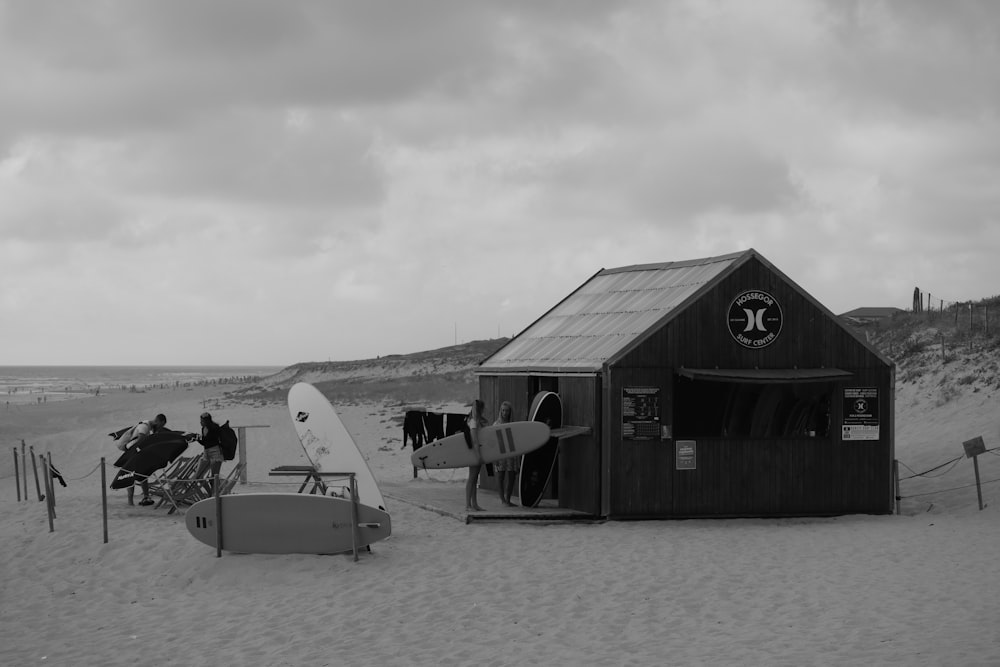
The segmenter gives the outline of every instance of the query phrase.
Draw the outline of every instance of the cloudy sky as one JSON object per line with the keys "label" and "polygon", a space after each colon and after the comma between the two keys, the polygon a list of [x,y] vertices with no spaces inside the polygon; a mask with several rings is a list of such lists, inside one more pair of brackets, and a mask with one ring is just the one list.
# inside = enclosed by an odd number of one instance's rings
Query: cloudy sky
{"label": "cloudy sky", "polygon": [[914,286],[950,302],[1000,294],[1000,2],[754,1],[361,2],[232,0],[67,2],[0,0],[0,364],[286,364],[411,352],[518,332],[601,268],[704,257],[754,248],[836,314],[860,306],[910,306]]}

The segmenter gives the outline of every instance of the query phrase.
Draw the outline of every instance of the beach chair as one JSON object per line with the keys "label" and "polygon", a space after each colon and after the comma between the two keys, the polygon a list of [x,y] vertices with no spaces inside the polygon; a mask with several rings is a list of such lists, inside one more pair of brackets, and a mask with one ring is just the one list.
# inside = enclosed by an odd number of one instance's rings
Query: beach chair
{"label": "beach chair", "polygon": [[220,495],[226,495],[230,494],[246,468],[246,462],[239,462],[220,483]]}
{"label": "beach chair", "polygon": [[162,470],[150,477],[148,483],[149,495],[159,497],[162,503],[164,491],[164,487],[173,483],[173,480],[184,477],[188,469],[197,456],[191,456],[187,457],[179,457],[171,464]]}
{"label": "beach chair", "polygon": [[[168,513],[171,514],[179,510],[181,504],[191,504],[210,494],[211,480],[206,478],[210,468],[210,463],[200,454],[193,458],[169,483],[164,485],[161,490],[161,502],[156,506],[170,505]],[[206,495],[206,484],[209,490]]]}
{"label": "beach chair", "polygon": [[[167,514],[175,513],[183,506],[192,505],[201,500],[214,496],[213,481],[210,475],[211,466],[207,460],[202,460],[193,470],[191,477],[166,492],[166,500],[171,506]],[[220,495],[230,494],[247,464],[241,462],[236,464],[225,477],[220,477]]]}

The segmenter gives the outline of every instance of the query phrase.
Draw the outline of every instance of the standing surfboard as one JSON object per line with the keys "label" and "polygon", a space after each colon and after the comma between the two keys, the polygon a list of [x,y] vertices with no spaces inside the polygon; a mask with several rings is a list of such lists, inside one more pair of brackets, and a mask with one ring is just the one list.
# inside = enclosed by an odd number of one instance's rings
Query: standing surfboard
{"label": "standing surfboard", "polygon": [[460,432],[425,445],[411,454],[411,464],[417,468],[459,468],[493,462],[532,451],[545,444],[549,440],[550,430],[548,426],[539,422],[521,421],[483,427],[479,431],[480,448],[469,448],[465,433]]}
{"label": "standing surfboard", "polygon": [[[524,455],[521,464],[519,483],[519,496],[522,507],[535,507],[540,502],[556,468],[559,440],[551,436],[545,445],[530,453]],[[529,421],[546,423],[552,429],[562,427],[562,404],[559,395],[550,391],[543,391],[536,394],[529,409]]]}
{"label": "standing surfboard", "polygon": [[358,488],[359,502],[384,511],[386,507],[384,499],[373,474],[353,438],[347,430],[333,407],[323,394],[310,383],[297,383],[289,390],[288,407],[301,444],[309,462],[318,472],[354,472]]}
{"label": "standing surfboard", "polygon": [[[353,508],[350,500],[328,496],[305,494],[282,494],[250,493],[221,496],[222,532],[223,549],[231,552],[277,554],[301,553],[310,554],[330,554],[350,551],[353,547]],[[197,540],[217,548],[218,532],[215,498],[208,498],[194,504],[186,513],[185,522],[187,529]],[[358,510],[358,547],[361,548],[391,535],[390,517],[386,512],[359,503]]]}

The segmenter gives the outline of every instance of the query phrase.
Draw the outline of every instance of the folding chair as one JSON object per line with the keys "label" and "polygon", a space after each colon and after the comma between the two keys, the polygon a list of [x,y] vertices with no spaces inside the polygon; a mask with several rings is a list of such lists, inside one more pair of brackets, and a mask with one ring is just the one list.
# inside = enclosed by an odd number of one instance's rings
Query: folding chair
{"label": "folding chair", "polygon": [[[181,504],[192,504],[210,494],[211,481],[204,476],[210,469],[210,463],[200,454],[193,458],[183,470],[183,474],[178,475],[162,488],[162,500],[157,507],[167,504],[171,506],[167,513],[171,514],[179,510]],[[207,494],[205,489],[206,483],[209,490]]]}
{"label": "folding chair", "polygon": [[149,496],[160,496],[162,502],[165,487],[169,486],[176,478],[183,478],[195,457],[179,457],[171,464],[162,470],[150,477],[148,482]]}
{"label": "folding chair", "polygon": [[[210,475],[211,464],[204,459],[194,470],[193,475],[175,490],[167,493],[168,502],[173,506],[167,512],[171,514],[179,510],[181,505],[192,505],[201,500],[214,496],[213,480]],[[230,493],[240,477],[241,472],[245,469],[246,464],[241,462],[236,464],[226,476],[219,479],[219,495],[226,495]]]}

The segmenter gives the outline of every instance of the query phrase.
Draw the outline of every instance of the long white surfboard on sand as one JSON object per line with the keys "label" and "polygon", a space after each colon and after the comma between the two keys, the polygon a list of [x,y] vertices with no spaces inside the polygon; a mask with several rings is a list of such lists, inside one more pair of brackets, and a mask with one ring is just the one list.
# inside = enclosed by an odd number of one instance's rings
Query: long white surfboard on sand
{"label": "long white surfboard on sand", "polygon": [[293,423],[307,458],[312,466],[319,472],[351,472],[355,474],[360,503],[382,510],[386,509],[385,501],[370,467],[333,407],[323,394],[310,383],[297,383],[289,389],[288,406]]}
{"label": "long white surfboard on sand", "polygon": [[[353,508],[350,500],[328,496],[288,493],[284,494],[251,493],[221,496],[223,550],[242,553],[283,554],[295,553],[320,554],[342,553],[353,549]],[[199,541],[213,547],[217,547],[218,531],[215,497],[196,502],[185,514],[185,523],[188,530]],[[390,517],[386,512],[359,503],[358,508],[358,547],[362,548],[391,535]]]}
{"label": "long white surfboard on sand", "polygon": [[521,421],[482,427],[479,431],[479,448],[469,448],[465,434],[461,432],[427,444],[411,454],[411,464],[417,468],[458,468],[492,462],[525,454],[538,448],[547,443],[550,436],[550,428],[544,423],[533,421]]}

